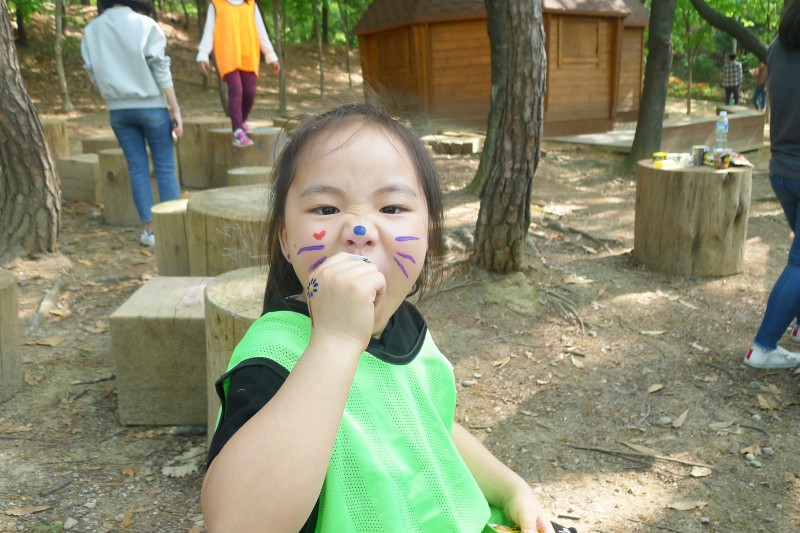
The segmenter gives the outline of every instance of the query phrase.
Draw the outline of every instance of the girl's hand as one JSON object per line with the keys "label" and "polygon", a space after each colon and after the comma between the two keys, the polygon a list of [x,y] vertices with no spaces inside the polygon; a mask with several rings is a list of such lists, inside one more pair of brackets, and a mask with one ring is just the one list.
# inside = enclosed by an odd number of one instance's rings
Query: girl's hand
{"label": "girl's hand", "polygon": [[281,68],[280,63],[277,61],[270,63],[274,74],[276,75],[280,72]]}
{"label": "girl's hand", "polygon": [[172,121],[172,130],[174,133],[176,138],[178,139],[182,138],[183,134],[183,125],[182,118],[180,112],[178,112],[173,114]]}
{"label": "girl's hand", "polygon": [[198,66],[201,73],[204,77],[208,77],[208,72],[209,62],[205,61],[200,61],[199,63],[198,61]]}
{"label": "girl's hand", "polygon": [[342,342],[358,348],[359,353],[365,349],[368,344],[374,329],[376,301],[384,294],[386,287],[385,278],[375,264],[355,260],[345,253],[339,253],[327,259],[320,267],[310,273],[305,292],[312,324],[312,336],[329,336],[335,338],[337,342]]}
{"label": "girl's hand", "polygon": [[514,522],[517,523],[521,533],[554,533],[552,525],[549,519],[532,490],[529,487],[525,486],[504,501],[503,509],[506,516]]}

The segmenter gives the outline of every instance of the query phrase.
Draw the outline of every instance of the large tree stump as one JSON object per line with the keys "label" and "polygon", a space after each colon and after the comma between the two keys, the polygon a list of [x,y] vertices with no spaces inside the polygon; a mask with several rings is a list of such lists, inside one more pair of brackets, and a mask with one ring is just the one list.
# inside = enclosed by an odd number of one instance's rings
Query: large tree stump
{"label": "large tree stump", "polygon": [[281,129],[272,127],[260,127],[255,129],[248,135],[255,143],[251,146],[240,148],[232,145],[232,134],[229,128],[210,129],[209,134],[209,151],[213,167],[212,186],[221,187],[226,185],[226,179],[228,170],[235,168],[257,166],[272,166],[278,155],[287,141],[286,135]]}
{"label": "large tree stump", "polygon": [[184,120],[184,134],[177,145],[178,156],[180,167],[180,180],[182,185],[189,188],[205,189],[217,186],[213,182],[213,165],[209,148],[209,130],[223,128],[230,123],[229,119],[223,116],[206,116],[204,117],[191,117]]}
{"label": "large tree stump", "polygon": [[256,166],[252,167],[245,167],[229,169],[227,172],[227,186],[252,185],[269,183],[272,171],[272,167],[264,166]]}
{"label": "large tree stump", "polygon": [[[117,226],[138,226],[141,222],[133,200],[127,163],[121,148],[100,150],[99,155],[100,172],[103,183],[102,187],[103,197],[103,213],[106,224]],[[154,204],[158,202],[158,187],[151,174],[151,187],[153,191]]]}
{"label": "large tree stump", "polygon": [[40,121],[42,125],[46,142],[50,150],[54,162],[59,158],[70,156],[69,138],[66,119],[57,117],[51,118],[41,118]]}
{"label": "large tree stump", "polygon": [[267,268],[251,267],[229,272],[216,277],[207,285],[205,293],[206,363],[207,378],[206,387],[208,402],[208,429],[209,443],[216,425],[220,404],[215,388],[215,383],[226,370],[233,350],[253,322],[261,315],[266,284]]}
{"label": "large tree stump", "polygon": [[103,202],[103,194],[102,189],[103,181],[100,174],[99,157],[95,152],[86,154],[78,154],[57,159],[56,165],[60,181],[62,195],[63,199],[80,201],[99,204]]}
{"label": "large tree stump", "polygon": [[668,169],[655,168],[649,159],[638,163],[633,257],[654,270],[685,276],[723,276],[741,272],[749,209],[752,179],[751,167],[741,167],[717,170],[704,166]]}
{"label": "large tree stump", "polygon": [[85,154],[93,153],[98,154],[103,150],[116,148],[120,148],[116,137],[112,134],[104,134],[100,135],[95,135],[81,139],[82,152]]}
{"label": "large tree stump", "polygon": [[249,185],[249,186],[227,187],[197,192],[190,197],[187,208],[187,228],[190,272],[192,276],[216,276],[225,272],[251,266],[263,264],[263,238],[266,226],[268,185]]}
{"label": "large tree stump", "polygon": [[154,205],[151,210],[153,227],[156,238],[156,256],[158,275],[163,276],[190,276],[186,223],[186,215],[188,200],[184,198],[165,202]]}
{"label": "large tree stump", "polygon": [[17,284],[16,278],[12,272],[0,269],[0,402],[6,401],[16,394],[21,388],[23,383],[20,344],[19,317],[16,288]]}

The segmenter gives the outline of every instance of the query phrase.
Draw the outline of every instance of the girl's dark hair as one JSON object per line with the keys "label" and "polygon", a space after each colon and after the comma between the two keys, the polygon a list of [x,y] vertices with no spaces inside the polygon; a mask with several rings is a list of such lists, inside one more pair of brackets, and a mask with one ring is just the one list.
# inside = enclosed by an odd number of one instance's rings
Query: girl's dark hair
{"label": "girl's dark hair", "polygon": [[149,16],[154,14],[154,9],[150,0],[98,0],[99,3],[103,11],[104,11],[110,8],[114,5],[120,5],[128,7],[138,13]]}
{"label": "girl's dark hair", "polygon": [[424,193],[429,217],[428,248],[422,271],[408,296],[416,295],[419,300],[434,287],[440,274],[444,249],[443,238],[443,195],[431,156],[415,131],[408,125],[391,116],[383,106],[371,102],[344,105],[307,119],[293,134],[274,165],[265,238],[266,256],[269,268],[264,299],[264,310],[272,299],[283,298],[301,293],[303,289],[291,265],[284,256],[280,244],[279,235],[285,223],[286,198],[300,161],[322,135],[344,125],[359,121],[366,125],[376,126],[401,143],[412,159],[420,185]]}
{"label": "girl's dark hair", "polygon": [[778,29],[778,39],[783,46],[794,49],[800,48],[800,0],[788,0],[785,4],[780,19]]}

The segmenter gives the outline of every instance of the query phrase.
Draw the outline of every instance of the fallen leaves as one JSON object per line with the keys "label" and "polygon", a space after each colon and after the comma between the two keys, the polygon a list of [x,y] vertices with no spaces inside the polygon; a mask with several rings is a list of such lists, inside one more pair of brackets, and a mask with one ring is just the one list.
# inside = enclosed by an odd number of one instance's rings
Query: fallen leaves
{"label": "fallen leaves", "polygon": [[24,507],[16,507],[8,509],[5,512],[6,515],[11,516],[25,516],[47,510],[51,507],[48,506],[28,506]]}

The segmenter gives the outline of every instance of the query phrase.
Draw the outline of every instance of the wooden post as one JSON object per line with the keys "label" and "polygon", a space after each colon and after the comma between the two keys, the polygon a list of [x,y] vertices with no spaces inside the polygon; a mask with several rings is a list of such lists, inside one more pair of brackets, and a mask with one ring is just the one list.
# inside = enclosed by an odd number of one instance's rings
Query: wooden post
{"label": "wooden post", "polygon": [[[103,183],[102,187],[103,197],[103,213],[106,224],[117,226],[135,226],[141,223],[138,212],[133,201],[127,162],[121,148],[100,150],[99,155],[100,172]],[[158,196],[157,186],[151,175],[150,181],[153,194],[154,202],[157,202]]]}
{"label": "wooden post", "polygon": [[268,183],[271,177],[272,167],[264,166],[256,166],[252,167],[245,167],[229,169],[227,172],[227,185],[232,186],[247,185],[264,184]]}
{"label": "wooden post", "polygon": [[209,134],[209,151],[213,167],[212,186],[219,187],[226,185],[227,171],[233,168],[253,166],[272,166],[278,155],[287,141],[286,135],[279,128],[269,127],[256,128],[248,135],[255,143],[251,146],[241,148],[232,146],[232,131],[228,128],[210,129]]}
{"label": "wooden post", "polygon": [[39,118],[43,128],[46,143],[50,150],[54,162],[59,158],[68,157],[70,153],[69,138],[66,119],[57,117],[51,118]]}
{"label": "wooden post", "polygon": [[184,198],[165,202],[154,205],[151,210],[153,227],[156,238],[156,248],[157,271],[160,276],[190,276],[190,271],[186,227],[186,214],[188,199]]}
{"label": "wooden post", "polygon": [[686,276],[721,276],[739,273],[742,269],[752,181],[751,167],[740,167],[717,170],[704,166],[667,169],[655,168],[649,159],[638,163],[633,257],[656,271]]}
{"label": "wooden post", "polygon": [[22,388],[23,380],[20,346],[19,315],[16,289],[17,281],[13,273],[7,270],[0,269],[0,402],[4,402],[14,396]]}
{"label": "wooden post", "polygon": [[216,276],[225,272],[251,266],[256,266],[263,263],[263,238],[266,227],[268,185],[263,184],[213,189],[197,192],[189,198],[187,209],[187,232],[190,272],[192,276]]}
{"label": "wooden post", "polygon": [[56,166],[60,181],[62,195],[63,199],[80,201],[99,204],[103,202],[103,195],[102,190],[103,180],[100,175],[99,156],[95,153],[79,154],[57,159]]}
{"label": "wooden post", "polygon": [[213,166],[209,148],[209,130],[214,129],[220,129],[229,124],[229,119],[221,116],[215,117],[205,116],[203,117],[191,117],[184,120],[184,135],[177,144],[181,183],[184,187],[203,189],[214,187],[213,180]]}
{"label": "wooden post", "polygon": [[267,268],[251,267],[236,270],[220,275],[209,282],[206,288],[205,295],[206,358],[208,412],[208,431],[209,443],[215,429],[220,403],[215,390],[215,383],[226,370],[233,350],[253,322],[261,315],[266,284]]}
{"label": "wooden post", "polygon": [[119,148],[118,142],[115,136],[112,134],[110,135],[96,135],[81,139],[82,152],[85,154],[91,153],[95,153],[99,154],[100,151],[108,149]]}

